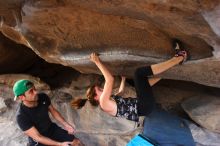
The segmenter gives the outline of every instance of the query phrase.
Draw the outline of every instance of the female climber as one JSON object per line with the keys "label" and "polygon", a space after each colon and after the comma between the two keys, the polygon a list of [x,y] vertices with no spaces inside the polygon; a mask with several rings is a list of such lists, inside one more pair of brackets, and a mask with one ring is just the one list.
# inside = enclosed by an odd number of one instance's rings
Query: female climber
{"label": "female climber", "polygon": [[125,80],[123,76],[121,83],[118,94],[112,95],[113,86],[114,82],[114,78],[110,72],[106,67],[101,61],[99,57],[95,52],[90,55],[90,60],[95,63],[103,75],[105,80],[103,88],[97,85],[93,85],[86,91],[87,99],[77,99],[71,102],[72,107],[79,109],[85,105],[86,101],[88,101],[94,106],[100,105],[101,109],[105,112],[113,116],[119,117],[123,117],[130,120],[137,122],[139,121],[139,116],[146,116],[151,113],[155,106],[155,98],[154,98],[151,86],[158,82],[162,78],[156,77],[152,77],[165,71],[178,64],[181,64],[187,60],[187,52],[184,50],[180,50],[176,52],[175,56],[168,60],[164,62],[148,66],[141,67],[136,69],[134,75],[134,81],[137,98],[124,98],[119,95],[123,91]]}

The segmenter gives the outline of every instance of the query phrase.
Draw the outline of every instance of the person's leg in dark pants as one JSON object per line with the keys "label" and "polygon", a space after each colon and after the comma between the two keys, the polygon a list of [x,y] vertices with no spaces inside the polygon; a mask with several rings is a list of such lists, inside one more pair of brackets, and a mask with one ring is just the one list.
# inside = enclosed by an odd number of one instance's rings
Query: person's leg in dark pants
{"label": "person's leg in dark pants", "polygon": [[69,142],[74,141],[72,140],[76,137],[74,135],[68,134],[68,132],[55,124],[51,124],[53,125],[50,127],[50,136],[49,136],[50,138],[60,142],[71,141]]}
{"label": "person's leg in dark pants", "polygon": [[150,66],[146,67],[143,67],[136,69],[134,76],[134,80],[136,92],[138,100],[138,115],[141,116],[145,116],[149,114],[150,114],[153,109],[155,105],[155,98],[154,100],[152,89],[148,81],[148,76],[154,75],[153,74],[152,70]]}
{"label": "person's leg in dark pants", "polygon": [[154,98],[151,86],[153,85],[161,79],[159,78],[151,78],[150,80],[149,76],[159,74],[180,63],[184,58],[183,56],[177,56],[179,57],[174,57],[164,62],[156,64],[150,66],[137,68],[134,75],[134,80],[136,92],[138,100],[138,112],[139,116],[145,116],[151,113],[153,109],[155,106],[155,98]]}
{"label": "person's leg in dark pants", "polygon": [[53,124],[50,129],[50,138],[56,140],[60,142],[64,142],[66,141],[73,142],[73,145],[71,146],[84,146],[84,144],[77,138],[73,135],[72,134],[68,134],[68,132],[55,124]]}
{"label": "person's leg in dark pants", "polygon": [[42,144],[35,141],[31,138],[29,136],[28,140],[29,142],[27,146],[46,146]]}

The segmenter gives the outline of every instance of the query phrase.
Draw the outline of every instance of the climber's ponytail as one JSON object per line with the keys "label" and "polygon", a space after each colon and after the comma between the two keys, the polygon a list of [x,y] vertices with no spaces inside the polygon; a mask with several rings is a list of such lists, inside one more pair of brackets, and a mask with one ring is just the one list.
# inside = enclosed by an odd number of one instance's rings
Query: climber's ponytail
{"label": "climber's ponytail", "polygon": [[71,107],[77,109],[81,109],[85,104],[88,99],[83,99],[79,98],[81,99],[72,100],[71,103]]}
{"label": "climber's ponytail", "polygon": [[96,107],[100,104],[98,103],[100,102],[95,99],[96,93],[95,89],[96,85],[94,85],[90,86],[87,90],[86,95],[87,99],[83,99],[79,98],[81,99],[72,100],[71,103],[72,108],[79,109],[81,109],[85,104],[87,100],[89,101],[92,106],[96,106]]}

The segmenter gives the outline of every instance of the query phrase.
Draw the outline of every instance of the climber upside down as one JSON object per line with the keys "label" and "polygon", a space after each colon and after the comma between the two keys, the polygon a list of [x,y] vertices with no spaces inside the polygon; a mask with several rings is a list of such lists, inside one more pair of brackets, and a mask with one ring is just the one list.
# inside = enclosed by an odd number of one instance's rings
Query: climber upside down
{"label": "climber upside down", "polygon": [[[141,67],[136,69],[134,75],[134,80],[137,98],[124,98],[119,94],[123,91],[125,82],[125,77],[122,77],[121,85],[117,94],[112,95],[113,86],[114,82],[114,77],[107,68],[102,62],[99,57],[95,52],[90,55],[90,60],[97,66],[103,75],[105,80],[103,88],[95,84],[90,87],[87,91],[87,99],[77,99],[71,102],[72,107],[77,109],[82,108],[88,100],[94,107],[100,105],[101,109],[105,112],[113,116],[119,117],[123,117],[129,120],[137,122],[139,121],[139,116],[147,116],[151,113],[155,106],[155,99],[152,90],[152,86],[158,82],[161,78],[152,76],[162,73],[167,70],[176,65],[181,64],[187,60],[187,51],[176,48],[177,52],[176,52],[175,56],[168,60],[154,65]],[[176,47],[180,47],[177,43]]]}

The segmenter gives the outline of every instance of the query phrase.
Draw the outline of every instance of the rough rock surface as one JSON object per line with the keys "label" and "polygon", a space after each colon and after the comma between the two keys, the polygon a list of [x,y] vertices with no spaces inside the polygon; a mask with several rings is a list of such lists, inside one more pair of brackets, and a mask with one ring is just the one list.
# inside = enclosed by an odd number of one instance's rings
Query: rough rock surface
{"label": "rough rock surface", "polygon": [[2,97],[0,97],[0,114],[6,111],[7,107]]}
{"label": "rough rock surface", "polygon": [[182,103],[183,108],[194,121],[203,127],[204,127],[214,132],[220,133],[220,119],[218,118],[220,115],[220,106],[219,108],[220,101],[220,97],[213,96],[207,95],[202,95],[191,98]]}
{"label": "rough rock surface", "polygon": [[190,123],[188,124],[191,130],[191,132],[193,136],[195,143],[196,141],[196,146],[219,146],[220,140],[220,134],[218,133],[213,132],[206,129],[198,126],[192,123]]}
{"label": "rough rock surface", "polygon": [[38,58],[35,53],[28,48],[23,45],[17,44],[13,41],[4,36],[1,32],[0,35],[0,64],[1,68],[0,72],[1,74],[10,73],[17,73],[21,71],[25,70],[34,64],[34,63]]}
{"label": "rough rock surface", "polygon": [[[89,62],[88,57],[91,52],[98,52],[104,61],[115,75],[123,74],[127,76],[131,76],[135,68],[142,65],[160,62],[173,56],[172,43],[173,39],[177,39],[182,42],[181,47],[186,48],[190,51],[191,60],[200,60],[198,61],[190,61],[186,66],[187,69],[180,67],[177,72],[168,72],[168,77],[180,79],[190,76],[187,80],[211,86],[219,87],[219,80],[215,80],[210,79],[210,74],[215,74],[218,79],[220,78],[219,69],[216,65],[220,62],[219,47],[220,41],[219,12],[220,0],[204,1],[177,1],[173,0],[161,1],[146,1],[118,0],[110,1],[106,0],[102,1],[95,0],[82,1],[76,0],[72,1],[68,0],[59,1],[51,0],[22,0],[15,1],[11,0],[5,2],[1,2],[0,11],[2,12],[0,30],[3,35],[18,44],[22,44],[23,49],[28,48],[47,61],[60,64],[74,68],[85,73],[98,73],[96,67]],[[9,58],[3,59],[1,66],[6,67],[6,63],[16,58],[17,53]],[[5,50],[5,54],[10,53],[4,46],[1,50]],[[25,57],[26,61],[31,63],[30,58]],[[208,64],[209,69],[204,68],[204,64]],[[194,75],[193,67],[198,69]],[[13,48],[10,52],[17,52]],[[204,73],[204,75],[197,75],[197,73]]]}

